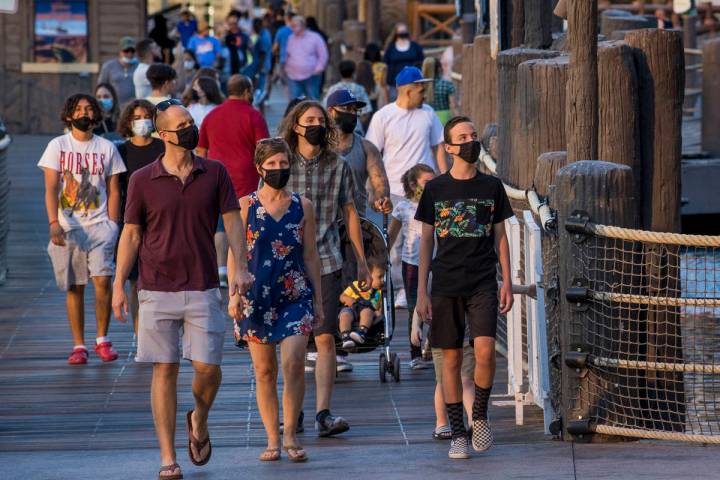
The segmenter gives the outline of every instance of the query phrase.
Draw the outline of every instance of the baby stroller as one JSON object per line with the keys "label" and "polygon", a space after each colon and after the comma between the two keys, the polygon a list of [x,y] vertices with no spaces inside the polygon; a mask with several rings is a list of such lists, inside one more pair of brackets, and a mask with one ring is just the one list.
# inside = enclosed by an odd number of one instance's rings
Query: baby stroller
{"label": "baby stroller", "polygon": [[[365,254],[367,259],[373,258],[377,263],[384,263],[385,267],[384,284],[381,289],[383,300],[382,319],[374,323],[368,330],[365,343],[361,344],[350,350],[345,350],[351,353],[365,353],[380,348],[379,361],[379,377],[381,382],[386,383],[388,374],[392,375],[395,382],[400,382],[400,360],[397,353],[391,351],[390,345],[392,340],[396,322],[394,307],[394,298],[392,276],[388,244],[388,215],[383,215],[382,228],[368,219],[360,217]],[[344,223],[340,223],[340,236],[344,260],[343,275],[343,286],[348,285],[357,278],[357,270],[353,251]],[[336,338],[336,345],[338,349],[342,349],[339,332]]]}

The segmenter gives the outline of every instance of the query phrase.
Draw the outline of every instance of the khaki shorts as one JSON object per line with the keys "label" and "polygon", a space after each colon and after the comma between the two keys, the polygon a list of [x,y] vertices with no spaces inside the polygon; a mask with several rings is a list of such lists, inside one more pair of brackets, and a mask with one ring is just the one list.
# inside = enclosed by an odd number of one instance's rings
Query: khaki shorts
{"label": "khaki shorts", "polygon": [[135,360],[139,362],[162,363],[180,363],[179,342],[182,337],[183,358],[208,364],[219,365],[222,360],[223,346],[226,327],[226,317],[221,305],[222,298],[218,288],[202,291],[164,292],[142,290],[138,292],[139,305],[138,346]]}
{"label": "khaki shorts", "polygon": [[109,221],[99,223],[65,232],[65,246],[59,246],[49,242],[47,250],[52,264],[57,286],[64,291],[75,285],[86,285],[90,277],[97,277],[112,276],[115,271],[115,263],[114,258],[119,229],[116,223]]}
{"label": "khaki shorts", "polygon": [[[466,343],[463,347],[463,358],[461,368],[461,378],[474,378],[475,360],[473,346]],[[436,383],[442,384],[443,352],[443,350],[438,348],[433,348],[431,349],[435,373]]]}

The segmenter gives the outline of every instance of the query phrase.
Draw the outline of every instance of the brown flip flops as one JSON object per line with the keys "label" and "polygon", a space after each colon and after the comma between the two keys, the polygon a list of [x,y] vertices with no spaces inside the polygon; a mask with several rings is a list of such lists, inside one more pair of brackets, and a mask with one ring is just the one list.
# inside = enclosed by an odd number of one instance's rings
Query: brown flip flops
{"label": "brown flip flops", "polygon": [[[204,441],[200,441],[195,438],[193,434],[192,415],[194,410],[189,410],[186,415],[186,424],[189,442],[188,443],[188,455],[192,463],[197,466],[202,466],[208,463],[212,454],[212,446],[210,442],[209,432],[207,437]],[[194,458],[192,451],[192,446],[194,446],[199,455],[205,445],[209,446],[207,456],[199,461]]]}
{"label": "brown flip flops", "polygon": [[176,463],[164,466],[159,469],[158,476],[158,480],[183,480],[183,475],[181,471],[177,474],[167,475],[162,475],[163,472],[172,472],[176,470],[180,470],[180,465]]}

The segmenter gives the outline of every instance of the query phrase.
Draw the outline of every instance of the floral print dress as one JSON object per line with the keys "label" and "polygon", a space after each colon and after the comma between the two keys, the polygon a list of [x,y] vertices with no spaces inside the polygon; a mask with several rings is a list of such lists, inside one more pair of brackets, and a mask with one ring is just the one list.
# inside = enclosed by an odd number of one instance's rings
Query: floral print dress
{"label": "floral print dress", "polygon": [[246,293],[242,320],[235,322],[235,337],[248,342],[263,343],[276,343],[289,336],[311,334],[313,318],[312,286],[306,273],[303,258],[303,241],[304,214],[299,194],[293,193],[290,205],[278,222],[264,209],[255,191],[250,196],[246,233],[248,253],[248,269],[256,277],[253,287]]}

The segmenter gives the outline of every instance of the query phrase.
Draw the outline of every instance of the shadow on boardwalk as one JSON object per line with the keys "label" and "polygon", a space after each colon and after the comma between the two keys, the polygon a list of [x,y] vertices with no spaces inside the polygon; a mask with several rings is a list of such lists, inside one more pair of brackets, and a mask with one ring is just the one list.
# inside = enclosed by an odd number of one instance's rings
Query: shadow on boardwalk
{"label": "shadow on boardwalk", "polygon": [[[312,459],[305,465],[294,465],[286,460],[268,465],[255,459],[264,446],[264,434],[255,402],[253,377],[248,353],[232,346],[228,328],[222,386],[209,421],[215,454],[207,467],[193,467],[187,459],[184,425],[179,423],[177,439],[178,455],[187,479],[286,478],[304,479],[373,478],[377,479],[454,478],[543,478],[551,479],[596,478],[716,478],[720,469],[717,450],[683,445],[643,443],[588,446],[553,441],[543,435],[540,411],[531,410],[525,426],[515,427],[512,408],[490,407],[497,442],[493,449],[468,461],[451,461],[446,457],[448,444],[432,440],[434,375],[431,370],[412,372],[407,367],[407,342],[400,332],[394,347],[403,360],[402,383],[379,384],[377,372],[377,353],[351,357],[356,370],[338,376],[333,410],[349,419],[352,430],[337,439],[317,439],[308,419],[305,434],[300,437]],[[137,479],[156,478],[158,458],[149,403],[150,367],[133,362],[134,342],[130,326],[112,322],[110,335],[122,357],[114,363],[102,364],[94,354],[86,367],[69,367],[65,362],[71,343],[64,307],[64,295],[55,288],[46,251],[47,239],[42,177],[35,165],[49,137],[16,137],[10,152],[9,171],[12,182],[11,202],[10,267],[8,281],[0,291],[0,479],[63,479],[76,478]],[[191,405],[189,365],[183,364],[179,382],[179,419]],[[86,341],[91,344],[95,334],[91,288],[87,293]],[[314,379],[308,374],[305,412],[310,420],[314,411]],[[506,393],[506,374],[501,361],[494,392]],[[406,331],[406,314],[399,315],[398,332]]]}

